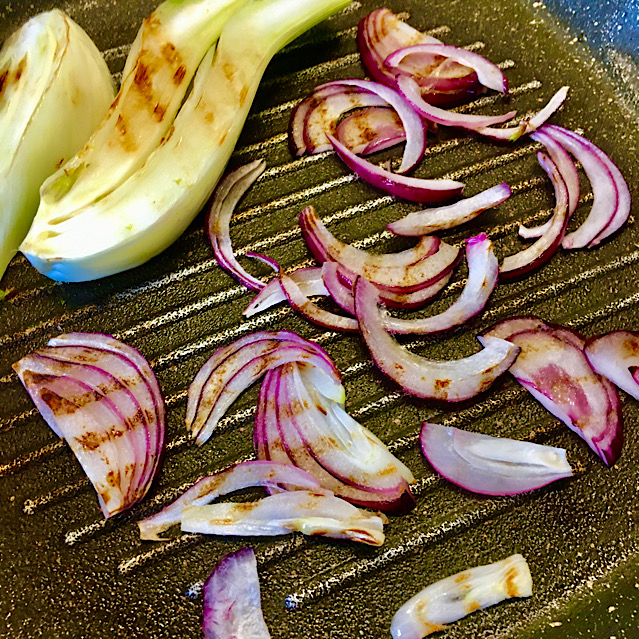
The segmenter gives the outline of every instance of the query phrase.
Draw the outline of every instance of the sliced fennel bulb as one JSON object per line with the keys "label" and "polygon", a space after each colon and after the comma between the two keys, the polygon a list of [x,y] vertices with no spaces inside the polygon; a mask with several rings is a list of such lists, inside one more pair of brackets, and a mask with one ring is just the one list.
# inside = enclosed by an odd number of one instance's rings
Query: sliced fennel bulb
{"label": "sliced fennel bulb", "polygon": [[209,197],[222,174],[242,128],[263,73],[272,56],[281,48],[308,29],[349,4],[349,0],[254,0],[237,12],[224,26],[214,55],[212,51],[203,62],[196,76],[192,90],[166,136],[140,169],[109,194],[60,221],[39,212],[21,250],[39,271],[57,281],[83,281],[99,278],[140,265],[169,246],[187,227]]}
{"label": "sliced fennel bulb", "polygon": [[0,52],[0,278],[26,234],[38,207],[39,189],[44,180],[81,147],[105,113],[114,96],[113,83],[107,66],[95,45],[80,27],[61,11],[53,10],[34,17],[8,38]]}

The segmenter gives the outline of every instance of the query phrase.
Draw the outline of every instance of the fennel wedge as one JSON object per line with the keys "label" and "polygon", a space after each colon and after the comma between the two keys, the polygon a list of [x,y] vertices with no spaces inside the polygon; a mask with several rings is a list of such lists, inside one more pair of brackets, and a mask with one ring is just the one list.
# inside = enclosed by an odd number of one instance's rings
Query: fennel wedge
{"label": "fennel wedge", "polygon": [[140,265],[169,246],[189,225],[211,194],[222,174],[241,131],[266,66],[277,51],[311,27],[349,5],[349,0],[254,0],[236,12],[224,26],[215,52],[209,53],[198,70],[192,89],[170,129],[142,166],[113,191],[61,220],[50,216],[44,209],[39,212],[21,250],[40,272],[57,281],[82,281],[100,278]]}
{"label": "fennel wedge", "polygon": [[54,10],[34,16],[7,39],[0,52],[0,278],[26,234],[38,207],[40,187],[44,180],[79,149],[105,114],[114,96],[114,89],[110,73],[99,51],[86,33],[62,11]]}

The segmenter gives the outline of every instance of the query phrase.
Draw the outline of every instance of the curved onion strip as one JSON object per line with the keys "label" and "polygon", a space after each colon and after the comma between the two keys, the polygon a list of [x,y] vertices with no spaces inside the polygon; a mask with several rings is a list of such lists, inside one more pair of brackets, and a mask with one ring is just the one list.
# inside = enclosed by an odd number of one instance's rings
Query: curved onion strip
{"label": "curved onion strip", "polygon": [[444,126],[450,126],[459,127],[475,131],[487,127],[509,121],[516,115],[516,111],[511,111],[504,114],[494,116],[459,113],[439,108],[428,103],[422,98],[419,84],[411,76],[397,75],[397,82],[398,91],[413,107],[423,118]]}
{"label": "curved onion strip", "polygon": [[262,281],[247,273],[237,261],[234,254],[230,238],[230,220],[238,202],[247,190],[265,170],[266,164],[264,160],[256,160],[231,172],[220,182],[213,196],[211,206],[207,215],[206,226],[208,236],[211,243],[217,260],[221,267],[228,271],[246,287],[253,290],[261,290],[265,285]]}
{"label": "curved onion strip", "polygon": [[357,322],[354,318],[341,316],[321,308],[309,299],[300,289],[293,279],[282,273],[280,276],[281,285],[291,306],[309,320],[321,326],[336,330],[348,332],[358,332],[359,328]]}
{"label": "curved onion strip", "polygon": [[509,127],[501,129],[490,127],[476,129],[477,132],[484,136],[499,140],[515,141],[523,135],[533,132],[542,126],[561,106],[566,98],[569,87],[565,86],[555,93],[546,106],[533,116],[515,127]]}
{"label": "curved onion strip", "polygon": [[303,489],[308,490],[321,490],[319,482],[303,470],[284,464],[271,461],[258,461],[241,462],[230,468],[200,479],[177,499],[152,516],[138,522],[141,539],[162,541],[159,534],[180,522],[181,512],[187,506],[209,504],[220,496],[251,487],[260,486],[277,491],[282,490],[279,486],[285,486],[287,490]]}
{"label": "curved onion strip", "polygon": [[556,333],[550,327],[517,333],[508,339],[521,348],[521,352],[510,371],[520,384],[525,388],[546,408],[556,417],[577,433],[606,464],[610,465],[618,459],[623,441],[620,407],[616,391],[608,382],[593,371],[584,353],[583,349],[560,333]]}
{"label": "curved onion strip", "polygon": [[[351,79],[333,81],[320,86],[318,89],[335,86],[354,87],[377,95],[395,110],[400,118],[406,135],[406,144],[401,164],[398,173],[405,173],[415,167],[422,158],[426,147],[426,132],[424,123],[412,107],[398,92],[391,88],[368,80]],[[327,131],[328,140],[334,137]]]}
{"label": "curved onion strip", "polygon": [[566,453],[564,449],[506,438],[495,437],[424,422],[420,435],[421,448],[430,465],[441,475],[454,484],[472,492],[488,495],[513,495],[537,489],[557,480],[572,476],[572,470],[566,459]]}
{"label": "curved onion strip", "polygon": [[414,212],[398,220],[387,225],[388,230],[397,235],[404,236],[418,236],[427,235],[433,232],[453,228],[472,220],[485,210],[496,206],[507,200],[511,194],[511,188],[503,182],[469,198],[463,199],[453,204]]}
{"label": "curved onion strip", "polygon": [[255,502],[223,503],[187,507],[182,512],[182,532],[243,536],[269,536],[286,534],[297,531],[307,535],[320,535],[332,538],[349,540],[380,547],[384,540],[383,525],[385,521],[381,517],[359,509],[338,497],[322,493],[316,493],[300,490],[273,494]]}
{"label": "curved onion strip", "polygon": [[355,314],[354,298],[352,290],[352,285],[346,283],[340,276],[340,267],[336,262],[330,261],[326,261],[322,266],[322,277],[327,290],[333,301],[345,311],[351,315]]}
{"label": "curved onion strip", "polygon": [[332,136],[327,135],[337,153],[347,166],[366,182],[397,197],[412,201],[423,203],[434,203],[448,200],[461,196],[465,184],[448,179],[425,179],[398,175],[371,163],[357,156]]}
{"label": "curved onion strip", "polygon": [[589,363],[596,372],[606,378],[636,399],[639,399],[639,383],[632,371],[639,365],[639,333],[623,330],[617,330],[602,336],[587,340],[584,350]]}
{"label": "curved onion strip", "polygon": [[391,623],[391,634],[394,639],[419,639],[446,628],[445,624],[461,619],[476,610],[495,605],[509,598],[518,597],[530,597],[532,593],[532,580],[529,568],[522,555],[516,554],[498,562],[473,568],[448,577],[426,587],[402,606],[395,614]]}
{"label": "curved onion strip", "polygon": [[542,319],[532,316],[514,316],[498,322],[481,333],[480,336],[490,336],[508,340],[512,336],[520,332],[541,328],[548,328],[548,326]]}
{"label": "curved onion strip", "polygon": [[392,109],[385,107],[368,107],[354,112],[345,117],[338,125],[335,130],[335,137],[357,155],[368,155],[397,145],[406,141],[406,134],[397,113]]}
{"label": "curved onion strip", "polygon": [[[259,292],[243,312],[244,317],[250,317],[286,300],[286,296],[281,286],[279,278],[274,278],[268,282],[264,288]],[[308,267],[297,269],[288,273],[305,295],[310,297],[316,295],[325,296],[329,294],[324,284],[320,267]]]}
{"label": "curved onion strip", "polygon": [[[545,133],[545,128],[544,127],[532,133],[530,137],[544,145],[547,153],[556,166],[564,181],[568,192],[568,214],[571,218],[579,203],[580,193],[580,181],[576,165],[571,157],[563,147],[551,137]],[[537,238],[544,234],[548,229],[552,223],[552,219],[539,226],[530,228],[520,225],[519,230],[520,237],[527,239]]]}
{"label": "curved onion strip", "polygon": [[410,394],[425,398],[444,400],[453,402],[467,399],[476,395],[490,387],[497,377],[505,372],[516,358],[519,349],[506,341],[489,337],[485,338],[485,349],[471,356],[453,361],[435,361],[409,352],[396,342],[384,328],[385,314],[378,306],[380,299],[376,288],[364,279],[358,278],[355,288],[356,313],[362,335],[377,366]]}
{"label": "curved onion strip", "polygon": [[552,181],[555,193],[556,204],[550,224],[545,232],[535,243],[513,255],[509,256],[504,259],[500,268],[500,278],[505,279],[519,276],[539,267],[550,259],[560,246],[569,220],[568,207],[568,192],[563,178],[554,162],[544,152],[538,152],[538,159],[540,164]]}
{"label": "curved onion strip", "polygon": [[384,323],[386,330],[392,333],[407,334],[428,334],[446,331],[467,321],[482,311],[497,283],[499,275],[499,264],[495,256],[492,243],[484,233],[467,239],[466,252],[468,267],[468,278],[465,286],[459,298],[447,309],[438,315],[422,318],[406,320],[387,316]]}
{"label": "curved onion strip", "polygon": [[226,638],[245,639],[270,639],[271,636],[265,623],[261,607],[260,589],[255,554],[253,548],[243,548],[236,552],[225,555],[203,584],[203,621],[202,626],[204,639],[222,639]]}
{"label": "curved onion strip", "polygon": [[502,93],[508,93],[508,82],[501,69],[484,57],[476,53],[459,47],[435,43],[424,43],[413,45],[397,50],[388,56],[385,61],[385,66],[393,71],[401,70],[400,63],[408,56],[419,54],[440,55],[463,65],[473,70],[477,75],[479,82],[486,87]]}
{"label": "curved onion strip", "polygon": [[542,131],[558,142],[580,162],[592,186],[593,202],[590,212],[585,222],[575,231],[566,235],[562,244],[566,249],[589,247],[595,246],[622,226],[628,218],[630,211],[631,199],[628,186],[620,171],[608,156],[588,139],[564,128],[554,125],[547,125]]}

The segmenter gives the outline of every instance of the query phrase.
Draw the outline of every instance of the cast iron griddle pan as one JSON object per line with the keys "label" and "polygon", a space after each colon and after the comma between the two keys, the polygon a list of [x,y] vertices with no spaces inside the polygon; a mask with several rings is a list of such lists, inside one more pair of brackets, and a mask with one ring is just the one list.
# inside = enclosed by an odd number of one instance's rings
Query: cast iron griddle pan
{"label": "cast iron griddle pan", "polygon": [[[407,397],[372,367],[360,338],[326,333],[282,307],[245,321],[240,313],[252,297],[215,264],[200,217],[170,249],[141,268],[93,283],[58,285],[41,276],[20,256],[13,261],[2,284],[18,293],[0,306],[0,635],[4,637],[199,637],[201,610],[196,587],[224,554],[247,544],[256,547],[265,616],[274,638],[387,638],[393,611],[424,585],[471,566],[496,561],[518,551],[528,559],[534,580],[534,595],[473,614],[442,633],[447,638],[637,637],[639,531],[636,498],[639,474],[638,403],[623,395],[626,440],[620,461],[610,469],[506,375],[486,395],[450,408]],[[190,444],[183,427],[186,387],[214,348],[254,329],[284,327],[321,342],[344,374],[349,411],[386,442],[416,475],[417,509],[388,523],[386,544],[378,549],[299,536],[270,539],[208,538],[186,534],[164,544],[139,541],[137,521],[176,495],[180,486],[252,455],[252,418],[258,387],[247,391],[232,408],[220,431],[202,448]],[[284,139],[291,106],[321,81],[363,75],[353,38],[359,18],[381,5],[365,0],[318,27],[277,55],[268,69],[231,162],[233,166],[264,156],[270,168],[240,204],[232,229],[234,246],[268,253],[288,268],[311,259],[297,231],[297,214],[310,202],[340,238],[380,251],[398,250],[410,244],[381,235],[386,223],[418,207],[389,199],[353,178],[333,155],[292,159]],[[147,499],[128,513],[104,522],[94,493],[68,447],[57,439],[33,408],[9,365],[56,334],[72,330],[109,332],[140,349],[153,364],[168,402],[168,444],[160,474]],[[470,45],[507,69],[512,97],[479,101],[478,110],[537,110],[562,84],[572,87],[566,104],[553,122],[583,131],[617,162],[639,202],[638,120],[603,69],[585,48],[571,40],[539,3],[459,0],[391,1],[388,7],[451,44]],[[424,341],[417,350],[436,358],[461,357],[479,349],[474,336],[493,321],[526,312],[579,329],[588,336],[619,328],[638,329],[639,232],[632,218],[620,233],[595,250],[558,253],[546,267],[518,282],[499,285],[483,315],[450,338]],[[436,476],[420,455],[416,438],[423,420],[565,447],[577,476],[518,498],[482,498],[457,489]],[[535,161],[536,146],[527,139],[513,146],[501,146],[442,131],[433,137],[417,176],[447,176],[466,181],[468,196],[504,180],[514,188],[511,201],[444,237],[453,242],[489,228],[500,258],[518,250],[517,223],[541,220],[552,205],[552,187]],[[156,3],[97,0],[61,5],[91,34],[117,75],[140,23]],[[2,9],[2,39],[30,16],[54,3],[4,3]],[[432,312],[456,298],[465,277],[461,268],[454,285]],[[590,207],[587,184],[573,225],[584,219]]]}

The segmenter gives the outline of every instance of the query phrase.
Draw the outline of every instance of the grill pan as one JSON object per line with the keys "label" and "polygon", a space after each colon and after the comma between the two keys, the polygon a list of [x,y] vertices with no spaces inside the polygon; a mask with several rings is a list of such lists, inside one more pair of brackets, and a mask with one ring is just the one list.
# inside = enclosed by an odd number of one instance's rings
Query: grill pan
{"label": "grill pan", "polygon": [[[256,546],[265,616],[273,638],[386,638],[394,610],[421,587],[444,576],[518,552],[529,560],[535,595],[472,614],[440,635],[449,638],[638,638],[638,569],[639,404],[623,396],[626,440],[620,461],[610,470],[509,378],[502,378],[486,395],[450,408],[407,397],[371,366],[360,338],[324,332],[282,307],[245,321],[240,313],[252,297],[216,266],[199,217],[183,236],[161,256],[135,270],[92,283],[59,285],[39,275],[21,256],[13,259],[2,285],[17,288],[16,296],[0,304],[0,637],[199,637],[201,608],[198,587],[222,555],[246,544]],[[269,539],[224,539],[185,534],[163,545],[139,541],[137,521],[174,497],[186,483],[252,455],[252,419],[258,388],[249,389],[233,406],[220,432],[201,448],[191,445],[183,427],[187,385],[213,349],[249,331],[277,326],[320,341],[344,374],[349,411],[380,437],[416,474],[417,509],[387,525],[387,541],[380,550],[298,536]],[[416,207],[387,198],[353,178],[332,154],[293,160],[284,137],[291,106],[321,81],[363,75],[353,38],[358,19],[380,5],[364,0],[312,30],[276,56],[266,73],[232,160],[232,166],[263,156],[270,167],[241,203],[231,230],[235,247],[266,252],[289,268],[311,259],[296,228],[299,209],[311,202],[338,237],[378,251],[399,250],[408,244],[382,234],[386,224]],[[36,412],[9,365],[60,331],[106,331],[140,349],[154,366],[168,402],[168,444],[161,472],[147,499],[127,513],[104,522],[93,491],[67,446],[56,438]],[[567,103],[553,122],[582,131],[616,160],[638,202],[639,166],[636,96],[618,86],[613,72],[561,26],[542,4],[515,0],[389,2],[392,11],[405,13],[411,24],[450,43],[473,47],[506,68],[513,94],[509,99],[482,98],[469,109],[535,111],[564,83],[572,87]],[[494,321],[513,314],[532,313],[592,335],[618,328],[637,329],[639,233],[632,217],[624,230],[595,250],[557,254],[546,267],[521,281],[498,286],[484,315],[448,339],[422,341],[416,350],[437,358],[460,357],[477,349],[474,335]],[[416,436],[423,420],[565,447],[577,476],[521,497],[488,499],[474,496],[439,480],[420,456]],[[536,145],[526,140],[509,148],[441,131],[432,141],[417,175],[445,176],[466,181],[469,196],[505,179],[515,192],[507,205],[486,213],[467,227],[444,235],[454,242],[488,227],[501,257],[517,250],[516,224],[541,219],[552,205],[552,189],[535,160]],[[117,77],[140,22],[156,5],[150,1],[85,0],[61,5],[93,37]],[[0,39],[51,2],[1,3]],[[447,305],[461,291],[463,269],[439,304]],[[587,186],[575,219],[583,220],[590,206]]]}

